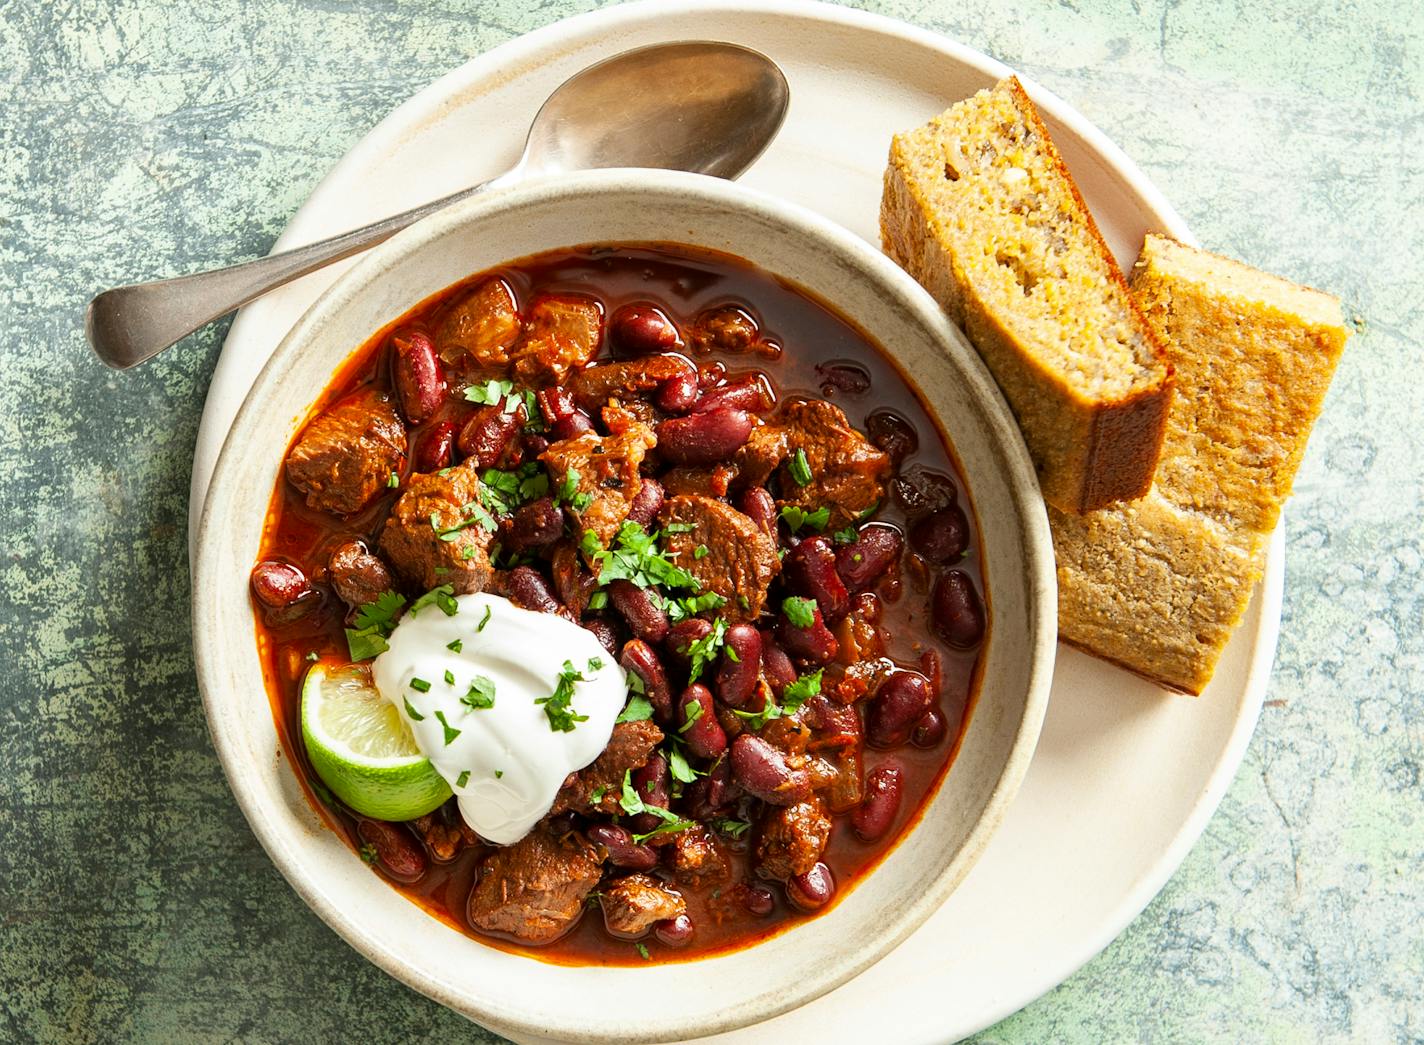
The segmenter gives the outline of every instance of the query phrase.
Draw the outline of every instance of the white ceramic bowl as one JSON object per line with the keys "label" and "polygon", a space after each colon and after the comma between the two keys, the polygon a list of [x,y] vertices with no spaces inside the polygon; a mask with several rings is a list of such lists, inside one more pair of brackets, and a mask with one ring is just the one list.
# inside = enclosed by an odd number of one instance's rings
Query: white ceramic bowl
{"label": "white ceramic bowl", "polygon": [[[879,959],[941,904],[972,866],[1000,821],[1028,766],[1046,707],[1056,632],[1056,598],[1050,538],[1032,467],[1008,410],[977,356],[929,297],[901,270],[864,241],[809,211],[725,182],[670,172],[602,171],[534,182],[472,199],[426,220],[374,250],[324,294],[290,332],[254,385],[223,446],[199,526],[193,588],[193,621],[199,682],[214,743],[238,802],[270,857],[313,910],[372,962],[444,1005],[512,1033],[585,1042],[660,1041],[715,1033],[769,1018],[826,992]],[[427,296],[475,272],[520,257],[567,245],[666,240],[723,249],[804,286],[834,304],[878,341],[916,382],[958,454],[980,528],[990,619],[981,690],[958,758],[918,824],[874,871],[827,912],[749,949],[694,961],[621,968],[561,966],[487,947],[431,917],[367,869],[311,809],[281,749],[263,683],[246,583],[285,449],[297,426],[340,363],[375,331]]]}

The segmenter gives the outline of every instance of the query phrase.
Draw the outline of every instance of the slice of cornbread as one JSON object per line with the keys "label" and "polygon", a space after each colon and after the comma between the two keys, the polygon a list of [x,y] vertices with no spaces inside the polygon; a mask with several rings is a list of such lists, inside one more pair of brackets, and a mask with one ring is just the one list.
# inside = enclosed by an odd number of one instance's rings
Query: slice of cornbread
{"label": "slice of cornbread", "polygon": [[1058,566],[1060,639],[1173,689],[1200,695],[1245,610],[1262,565],[1265,546],[1277,521],[1347,336],[1338,299],[1154,234],[1148,236],[1132,275],[1132,287],[1166,346],[1178,378],[1155,485],[1143,500],[1080,516],[1049,510]]}
{"label": "slice of cornbread", "polygon": [[884,179],[880,221],[883,248],[939,301],[984,358],[1014,411],[1036,465],[1045,499],[1064,511],[1078,513],[1144,495],[1152,479],[1171,393],[1170,370],[1155,334],[1143,318],[1034,107],[1017,80],[1012,78],[957,104],[923,126],[894,138]]}

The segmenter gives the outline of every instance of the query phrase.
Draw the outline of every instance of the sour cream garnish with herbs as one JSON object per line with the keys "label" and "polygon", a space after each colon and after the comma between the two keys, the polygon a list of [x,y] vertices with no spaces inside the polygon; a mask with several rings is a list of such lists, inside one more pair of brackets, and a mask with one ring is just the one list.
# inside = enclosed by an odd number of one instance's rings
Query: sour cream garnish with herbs
{"label": "sour cream garnish with herbs", "polygon": [[483,838],[498,845],[517,842],[548,812],[566,776],[592,762],[604,749],[626,698],[626,674],[592,633],[556,615],[525,610],[498,596],[478,592],[423,606],[401,618],[388,639],[389,649],[373,661],[373,680],[380,695],[401,710],[420,749],[456,793],[463,818]]}

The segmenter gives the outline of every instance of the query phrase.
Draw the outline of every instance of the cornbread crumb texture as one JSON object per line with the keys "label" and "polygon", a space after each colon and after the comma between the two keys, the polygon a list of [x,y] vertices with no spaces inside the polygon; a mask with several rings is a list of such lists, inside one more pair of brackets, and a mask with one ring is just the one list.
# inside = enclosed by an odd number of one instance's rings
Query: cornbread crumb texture
{"label": "cornbread crumb texture", "polygon": [[1045,498],[1067,511],[1080,511],[1141,495],[1150,483],[1169,395],[1169,371],[1154,333],[1139,312],[1034,107],[1016,80],[1010,79],[955,105],[923,126],[893,138],[882,203],[881,226],[885,250],[928,289],[964,331],[989,366],[1014,411],[1036,463]]}

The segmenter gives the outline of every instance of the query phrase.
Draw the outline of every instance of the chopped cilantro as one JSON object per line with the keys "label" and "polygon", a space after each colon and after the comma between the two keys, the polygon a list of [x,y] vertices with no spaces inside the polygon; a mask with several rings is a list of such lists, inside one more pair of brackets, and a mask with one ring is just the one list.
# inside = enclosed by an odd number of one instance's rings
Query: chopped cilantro
{"label": "chopped cilantro", "polygon": [[[683,783],[693,783],[699,774],[689,765],[680,744],[673,744],[668,753],[669,770],[672,777],[676,780]],[[700,704],[695,705],[700,708]]]}
{"label": "chopped cilantro", "polygon": [[319,654],[314,650],[307,652],[305,660],[309,662],[317,662],[319,659]]}
{"label": "chopped cilantro", "polygon": [[599,590],[592,593],[588,601],[586,608],[591,611],[599,610],[606,607],[608,600],[608,596],[605,591]]}
{"label": "chopped cilantro", "polygon": [[[514,387],[512,382],[508,380],[491,379],[487,383],[480,385],[472,385],[465,390],[464,396],[467,401],[479,404],[495,405],[503,401],[513,393]],[[505,412],[513,412],[509,408]]]}
{"label": "chopped cilantro", "polygon": [[846,544],[853,543],[857,538],[858,534],[853,526],[848,526],[843,529],[835,532],[832,539],[839,544]]}
{"label": "chopped cilantro", "polygon": [[467,517],[451,527],[441,527],[438,522],[436,512],[431,512],[430,525],[440,540],[448,543],[457,540],[459,532],[474,526],[478,526],[492,532],[497,529],[497,523],[487,510],[477,503],[472,502],[462,506],[461,512]]}
{"label": "chopped cilantro", "polygon": [[463,770],[457,778],[456,785],[457,788],[465,788],[471,775],[471,770]]}
{"label": "chopped cilantro", "polygon": [[407,714],[413,721],[423,721],[425,716],[414,709],[407,697],[403,697],[404,706]]}
{"label": "chopped cilantro", "polygon": [[429,691],[431,687],[431,683],[421,677],[412,677],[409,684],[411,689],[424,693]]}
{"label": "chopped cilantro", "polygon": [[497,514],[508,514],[524,504],[546,494],[548,490],[548,478],[538,463],[531,461],[523,464],[516,470],[486,469],[481,475],[480,499],[489,509]]}
{"label": "chopped cilantro", "polygon": [[650,534],[636,522],[629,520],[622,524],[615,538],[613,548],[603,549],[592,531],[585,531],[582,549],[590,563],[602,563],[597,582],[603,586],[616,579],[626,579],[643,588],[661,585],[671,588],[685,588],[695,591],[700,588],[700,583],[688,572],[675,565],[662,553],[657,544],[657,533]]}
{"label": "chopped cilantro", "polygon": [[803,449],[798,449],[790,461],[788,468],[790,475],[799,487],[804,487],[810,484],[813,478],[811,469],[805,453]]}
{"label": "chopped cilantro", "polygon": [[696,528],[694,524],[677,522],[669,524],[664,528],[666,532],[671,534],[691,532]]}
{"label": "chopped cilantro", "polygon": [[645,944],[641,942],[635,943],[635,948],[644,961],[651,960],[649,951]]}
{"label": "chopped cilantro", "polygon": [[817,606],[815,600],[796,596],[791,596],[783,600],[782,609],[788,621],[796,628],[803,629],[811,627],[814,623],[814,616]]}
{"label": "chopped cilantro", "polygon": [[879,501],[877,500],[859,514],[856,518],[856,522],[863,522],[870,518],[879,509]]}
{"label": "chopped cilantro", "polygon": [[444,681],[449,685],[454,685],[455,683],[454,673],[447,669],[444,672]]}
{"label": "chopped cilantro", "polygon": [[446,720],[443,711],[436,710],[435,716],[442,726],[444,733],[444,743],[447,747],[461,734],[461,730],[450,726]]}
{"label": "chopped cilantro", "polygon": [[749,829],[751,825],[748,821],[729,818],[721,818],[711,821],[714,828],[720,832],[734,838],[742,838]]}
{"label": "chopped cilantro", "polygon": [[693,556],[695,560],[700,560],[704,558],[709,554],[708,546],[700,544],[693,550]]}
{"label": "chopped cilantro", "polygon": [[665,600],[665,606],[673,623],[692,617],[705,610],[716,609],[725,604],[726,599],[717,593],[709,591],[699,595]]}
{"label": "chopped cilantro", "polygon": [[399,475],[395,471],[391,471],[386,484],[388,488],[394,489],[399,487],[400,483]]}
{"label": "chopped cilantro", "polygon": [[492,679],[482,675],[476,675],[471,681],[468,692],[461,698],[461,703],[473,710],[484,710],[492,708],[495,702],[495,684]]}
{"label": "chopped cilantro", "polygon": [[685,722],[676,730],[680,734],[685,733],[699,720],[703,713],[703,706],[701,702],[694,700],[687,704],[684,711],[685,717]]}
{"label": "chopped cilantro", "polygon": [[453,585],[445,584],[437,587],[419,597],[412,605],[409,612],[413,615],[417,614],[420,609],[433,604],[439,607],[446,616],[454,616],[458,611],[458,604],[454,596]]}
{"label": "chopped cilantro", "polygon": [[503,777],[504,773],[503,769],[497,769],[494,774],[496,779],[499,779]]}
{"label": "chopped cilantro", "polygon": [[397,617],[406,604],[406,598],[393,591],[384,591],[375,600],[360,607],[354,620],[355,627],[345,629],[351,661],[365,660],[384,652],[389,648],[385,639],[392,632]]}
{"label": "chopped cilantro", "polygon": [[446,645],[446,648],[454,652],[460,653],[463,647],[462,639],[456,638]]}
{"label": "chopped cilantro", "polygon": [[370,843],[364,843],[359,850],[359,855],[364,862],[371,865],[375,864],[378,859],[378,852],[375,846]]}
{"label": "chopped cilantro", "polygon": [[591,673],[601,670],[606,665],[601,657],[596,656],[589,659],[587,666],[587,670]]}
{"label": "chopped cilantro", "polygon": [[801,675],[784,689],[781,700],[783,708],[788,714],[797,711],[808,700],[821,692],[823,669],[819,669],[812,673]]}
{"label": "chopped cilantro", "polygon": [[477,549],[475,545],[466,545],[461,551],[461,559],[467,561],[474,557],[477,552]]}
{"label": "chopped cilantro", "polygon": [[492,607],[488,604],[486,604],[484,615],[476,628],[476,632],[482,632],[492,616]]}
{"label": "chopped cilantro", "polygon": [[590,794],[590,802],[595,804],[600,802],[608,790],[607,785],[600,785],[593,790]]}
{"label": "chopped cilantro", "polygon": [[797,505],[784,505],[780,511],[780,518],[785,521],[792,532],[798,532],[804,528],[808,528],[817,532],[822,531],[829,522],[830,514],[829,508],[824,506],[808,513]]}
{"label": "chopped cilantro", "polygon": [[689,674],[689,682],[695,682],[701,675],[704,669],[714,661],[719,651],[724,644],[727,627],[726,621],[719,617],[713,623],[712,629],[707,635],[691,644],[687,650],[691,663]]}
{"label": "chopped cilantro", "polygon": [[652,832],[634,835],[635,842],[639,844],[653,835],[684,830],[695,825],[692,821],[684,820],[665,808],[647,803],[638,794],[631,781],[631,770],[625,770],[620,797],[618,803],[623,812],[630,815],[648,812],[664,822]]}
{"label": "chopped cilantro", "polygon": [[543,706],[552,731],[561,732],[572,732],[578,722],[586,721],[589,716],[576,714],[571,707],[574,687],[577,682],[585,680],[584,676],[575,669],[570,661],[565,660],[554,693],[547,697],[537,699],[535,703]]}
{"label": "chopped cilantro", "polygon": [[564,479],[554,493],[555,501],[569,504],[574,511],[581,512],[589,507],[593,499],[591,494],[579,492],[578,488],[580,473],[576,468],[570,467],[567,471]]}

